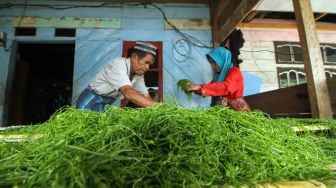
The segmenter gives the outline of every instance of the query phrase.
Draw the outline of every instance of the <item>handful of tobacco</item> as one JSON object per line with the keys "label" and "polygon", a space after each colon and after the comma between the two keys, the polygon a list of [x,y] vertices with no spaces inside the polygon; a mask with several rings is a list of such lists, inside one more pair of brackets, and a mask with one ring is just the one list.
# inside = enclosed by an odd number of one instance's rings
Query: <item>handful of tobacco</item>
{"label": "handful of tobacco", "polygon": [[179,80],[177,84],[179,88],[185,92],[188,96],[190,99],[192,95],[192,92],[187,90],[188,86],[191,82],[190,80],[186,79],[182,79],[180,80]]}

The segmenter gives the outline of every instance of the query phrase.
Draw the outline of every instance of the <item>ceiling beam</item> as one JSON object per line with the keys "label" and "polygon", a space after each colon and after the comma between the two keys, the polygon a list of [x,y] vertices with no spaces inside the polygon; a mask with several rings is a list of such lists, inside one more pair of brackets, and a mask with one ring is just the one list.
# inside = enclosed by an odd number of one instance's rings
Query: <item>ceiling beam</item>
{"label": "ceiling beam", "polygon": [[331,103],[327,85],[326,77],[320,47],[319,40],[318,40],[315,22],[310,0],[293,0],[295,15],[299,32],[299,36],[303,54],[304,64],[307,80],[307,85],[312,117],[314,118],[329,119],[333,118],[332,114]]}
{"label": "ceiling beam", "polygon": [[317,21],[326,16],[328,13],[322,13],[318,14],[315,18],[315,21]]}
{"label": "ceiling beam", "polygon": [[212,8],[216,11],[212,14],[212,21],[214,28],[213,26],[214,46],[215,46],[223,41],[232,31],[249,13],[259,2],[261,0],[237,0],[233,1],[229,0],[219,0],[219,2],[212,6],[217,6]]}
{"label": "ceiling beam", "polygon": [[[219,45],[219,44],[215,39],[217,33],[216,32],[218,27],[217,24],[218,17],[217,12],[218,9],[215,8],[218,6],[213,0],[211,3],[210,1],[210,13],[211,19],[210,19],[212,35],[213,43],[213,47],[218,47]],[[222,2],[226,2],[224,1],[219,1]]]}
{"label": "ceiling beam", "polygon": [[[259,28],[276,29],[280,29],[278,30],[285,29],[297,29],[297,22],[294,20],[290,20],[270,19],[256,19],[256,18],[251,21],[252,22],[247,23],[243,22],[237,25],[239,26],[236,27],[245,28]],[[322,31],[336,31],[336,24],[328,23],[323,23],[320,22],[316,23],[316,29]]]}
{"label": "ceiling beam", "polygon": [[220,13],[224,11],[224,7],[225,9],[228,5],[229,3],[230,5],[230,0],[219,0],[218,1],[214,1],[210,2],[213,3],[215,8],[215,10],[214,10],[217,17],[219,17]]}
{"label": "ceiling beam", "polygon": [[247,23],[252,21],[255,17],[257,15],[258,11],[252,11],[244,18],[243,22]]}

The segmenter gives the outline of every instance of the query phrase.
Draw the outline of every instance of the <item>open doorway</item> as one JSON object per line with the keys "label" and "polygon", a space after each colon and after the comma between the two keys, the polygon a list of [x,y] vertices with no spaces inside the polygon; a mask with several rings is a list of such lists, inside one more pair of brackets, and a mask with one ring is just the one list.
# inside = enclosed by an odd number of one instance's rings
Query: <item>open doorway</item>
{"label": "open doorway", "polygon": [[9,125],[15,125],[24,124],[22,125],[41,123],[49,119],[51,115],[61,107],[67,105],[71,105],[72,85],[74,61],[75,45],[73,44],[39,44],[19,43],[16,56],[15,70],[11,93],[10,95],[9,112]]}

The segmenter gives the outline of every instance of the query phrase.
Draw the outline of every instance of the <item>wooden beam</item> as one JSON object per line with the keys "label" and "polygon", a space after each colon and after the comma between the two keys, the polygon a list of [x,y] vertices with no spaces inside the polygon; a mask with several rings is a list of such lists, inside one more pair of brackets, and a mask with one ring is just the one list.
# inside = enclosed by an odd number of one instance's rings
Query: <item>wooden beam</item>
{"label": "wooden beam", "polygon": [[[222,11],[217,10],[217,28],[216,32],[215,37],[216,42],[221,43],[231,32],[234,28],[234,26],[229,26],[232,28],[227,28],[225,29],[229,30],[227,34],[225,34],[225,37],[220,38],[220,34],[222,31],[223,33],[222,28],[224,28],[224,24],[226,24],[230,22],[231,20],[235,19],[235,16],[233,15],[232,14],[238,6],[242,1],[243,0],[236,0],[229,3],[224,4],[223,2],[222,5],[223,6],[225,7],[219,7],[217,8],[221,8]],[[225,0],[220,0],[223,1],[227,1]]]}
{"label": "wooden beam", "polygon": [[252,21],[255,17],[257,15],[258,11],[251,11],[245,18],[243,21],[243,22],[247,23]]}
{"label": "wooden beam", "polygon": [[210,2],[213,3],[215,8],[214,11],[215,9],[215,13],[217,17],[217,19],[224,10],[230,3],[230,0],[219,0],[218,1],[214,1]]}
{"label": "wooden beam", "polygon": [[311,109],[312,117],[315,118],[328,119],[332,119],[332,112],[331,105],[323,63],[319,42],[317,36],[316,28],[310,0],[293,0],[294,9],[298,27],[299,31],[299,35],[302,48],[306,75],[307,79],[308,92]]}
{"label": "wooden beam", "polygon": [[326,16],[328,13],[322,13],[318,14],[315,18],[315,21],[317,21]]}
{"label": "wooden beam", "polygon": [[[298,85],[265,92],[260,93],[252,95],[246,96],[244,98],[253,110],[259,110],[264,112],[272,117],[287,117],[304,118],[311,117],[310,110],[309,100],[307,95],[307,84],[302,84]],[[280,99],[282,100],[275,100]]]}
{"label": "wooden beam", "polygon": [[257,18],[261,18],[259,19],[266,17],[268,13],[269,15],[269,12],[268,12],[264,12]]}
{"label": "wooden beam", "polygon": [[13,17],[13,21],[12,23],[13,27],[41,27],[62,28],[112,28],[117,29],[121,28],[121,18],[91,18],[69,17]]}
{"label": "wooden beam", "polygon": [[41,134],[26,135],[24,134],[10,134],[6,135],[0,135],[0,142],[19,142],[34,141],[43,137],[43,135]]}
{"label": "wooden beam", "polygon": [[[217,24],[218,17],[217,12],[218,9],[215,8],[219,6],[214,2],[216,1],[211,1],[210,4],[210,10],[211,20],[210,20],[212,31],[211,29],[212,33],[212,37],[213,45],[214,48],[219,46],[220,42],[219,44],[215,39],[217,32],[218,29],[216,28],[218,27]],[[225,1],[221,1],[219,2],[223,2]],[[217,0],[216,2],[218,2]]]}
{"label": "wooden beam", "polygon": [[[327,187],[324,183],[317,181],[314,180],[310,181],[286,181],[270,183],[261,183],[256,185],[255,187],[257,187],[262,188],[260,187],[269,188],[325,188]],[[332,185],[334,185],[333,183]]]}
{"label": "wooden beam", "polygon": [[296,126],[292,127],[292,128],[294,132],[307,132],[311,131],[309,132],[323,131],[327,131],[331,129],[330,127],[319,125],[306,125],[304,126]]}
{"label": "wooden beam", "polygon": [[[170,23],[174,25],[177,29],[186,30],[211,30],[210,20],[208,19],[167,19]],[[171,25],[166,21],[165,22],[164,28],[167,29],[173,29]]]}
{"label": "wooden beam", "polygon": [[210,1],[211,20],[212,34],[213,43],[213,47],[217,47],[220,45],[220,41],[219,41],[216,39],[218,31],[218,20],[221,13],[226,11],[227,7],[233,3],[229,0],[213,0],[215,1]]}
{"label": "wooden beam", "polygon": [[261,0],[236,0],[234,1],[230,1],[230,3],[227,3],[222,12],[218,12],[219,14],[218,21],[217,19],[217,24],[218,28],[215,35],[215,41],[219,43],[223,41],[231,32],[246,16],[259,2]]}
{"label": "wooden beam", "polygon": [[[236,27],[249,28],[263,28],[282,29],[297,29],[297,23],[294,21],[289,20],[269,19],[253,19],[251,22],[247,23],[241,23]],[[320,23],[316,23],[316,26],[317,30],[332,31],[336,31],[336,24],[330,23],[324,23],[318,22]]]}

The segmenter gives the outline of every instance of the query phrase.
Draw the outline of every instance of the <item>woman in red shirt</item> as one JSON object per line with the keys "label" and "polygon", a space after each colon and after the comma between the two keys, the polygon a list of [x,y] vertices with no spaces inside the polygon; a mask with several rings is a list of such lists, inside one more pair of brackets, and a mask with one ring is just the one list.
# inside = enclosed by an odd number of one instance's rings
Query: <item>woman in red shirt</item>
{"label": "woman in red shirt", "polygon": [[243,78],[241,71],[236,67],[234,67],[231,61],[231,52],[227,49],[223,47],[218,47],[213,50],[207,54],[207,58],[212,67],[216,74],[213,81],[207,84],[195,84],[191,83],[187,86],[189,91],[193,91],[197,94],[204,96],[212,96],[216,100],[212,102],[212,105],[216,104],[228,107],[238,111],[250,111],[250,108],[246,101],[243,98],[244,85]]}

